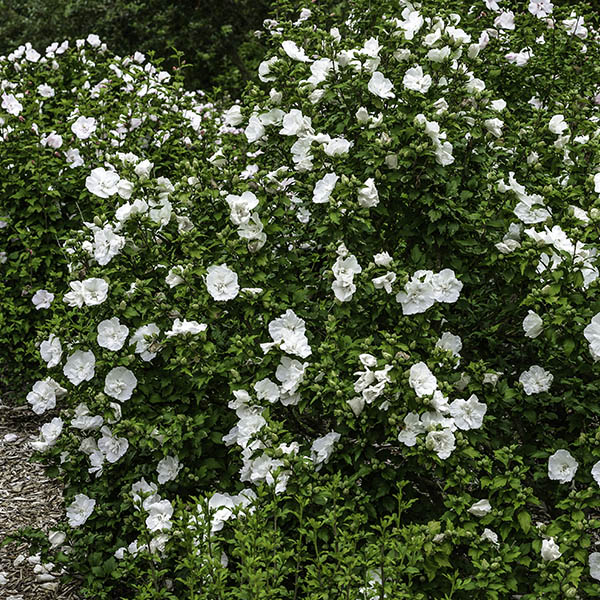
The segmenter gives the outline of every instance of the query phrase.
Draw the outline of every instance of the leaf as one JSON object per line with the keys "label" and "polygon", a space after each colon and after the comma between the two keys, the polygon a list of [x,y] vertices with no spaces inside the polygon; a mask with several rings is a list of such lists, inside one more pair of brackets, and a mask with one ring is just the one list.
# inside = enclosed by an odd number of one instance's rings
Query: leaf
{"label": "leaf", "polygon": [[530,530],[531,524],[531,516],[527,511],[523,510],[518,514],[517,518],[522,530],[526,533]]}

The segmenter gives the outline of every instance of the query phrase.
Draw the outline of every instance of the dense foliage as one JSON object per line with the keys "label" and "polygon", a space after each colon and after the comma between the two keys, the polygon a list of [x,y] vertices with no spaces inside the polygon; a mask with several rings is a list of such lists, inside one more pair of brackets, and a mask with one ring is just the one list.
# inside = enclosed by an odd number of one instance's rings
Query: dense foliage
{"label": "dense foliage", "polygon": [[[51,415],[34,446],[65,482],[67,513],[62,530],[38,541],[45,558],[82,577],[86,596],[96,598],[353,598],[599,598],[600,408],[597,403],[600,318],[597,237],[600,214],[600,44],[584,6],[555,7],[545,0],[502,9],[495,1],[438,4],[364,0],[341,20],[316,6],[300,11],[280,1],[280,20],[265,22],[270,49],[258,68],[259,85],[248,88],[240,103],[218,111],[136,60],[110,58],[93,37],[64,60],[36,58],[29,47],[1,63],[6,190],[41,177],[43,193],[87,207],[82,222],[57,240],[68,269],[51,280],[53,298],[38,297],[34,334],[44,372],[26,396],[35,413]],[[46,235],[46,225],[13,209],[3,230],[16,245],[23,235]],[[114,73],[103,106],[92,95],[99,82],[88,62]],[[24,282],[23,252],[11,251],[2,267],[14,281]],[[142,133],[108,134],[125,116],[141,120]],[[79,148],[86,163],[70,170],[65,153]],[[47,84],[57,93],[40,105]],[[61,86],[70,71],[82,75]],[[37,292],[21,285],[24,298]]]}

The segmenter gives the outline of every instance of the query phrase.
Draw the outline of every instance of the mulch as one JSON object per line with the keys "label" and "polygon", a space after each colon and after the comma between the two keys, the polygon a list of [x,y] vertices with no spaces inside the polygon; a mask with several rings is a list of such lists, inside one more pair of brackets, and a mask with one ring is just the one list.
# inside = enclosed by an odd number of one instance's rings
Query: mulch
{"label": "mulch", "polygon": [[[65,512],[60,482],[47,477],[41,464],[29,461],[34,451],[28,443],[38,437],[40,425],[50,420],[55,415],[38,417],[32,413],[29,406],[4,405],[0,399],[0,543],[9,535],[25,527],[39,528],[46,533],[55,528],[56,524],[64,519]],[[27,544],[13,542],[0,548],[0,599],[7,600],[79,600],[76,582],[64,583],[58,577],[52,578],[53,568],[49,575],[41,562],[32,557]],[[3,574],[7,582],[2,586]]]}

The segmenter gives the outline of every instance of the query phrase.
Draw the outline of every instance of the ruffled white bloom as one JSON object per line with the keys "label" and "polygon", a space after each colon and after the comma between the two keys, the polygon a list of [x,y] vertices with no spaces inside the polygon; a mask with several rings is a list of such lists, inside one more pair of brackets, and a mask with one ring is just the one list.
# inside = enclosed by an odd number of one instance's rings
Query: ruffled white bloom
{"label": "ruffled white bloom", "polygon": [[536,17],[541,19],[547,17],[552,13],[553,9],[553,3],[549,0],[530,0],[528,8],[529,12]]}
{"label": "ruffled white bloom", "polygon": [[533,339],[539,336],[543,330],[543,322],[541,318],[538,314],[531,310],[529,310],[527,315],[523,321],[523,327],[525,334],[525,336]]}
{"label": "ruffled white bloom", "polygon": [[448,458],[455,448],[455,437],[450,429],[444,429],[437,431],[429,431],[425,440],[425,444],[427,448],[434,451],[440,459],[444,460]]}
{"label": "ruffled white bloom", "polygon": [[463,430],[478,429],[482,426],[484,416],[487,410],[487,405],[480,402],[474,393],[468,400],[456,399],[449,405],[450,413],[454,420],[456,427]]}
{"label": "ruffled white bloom", "polygon": [[249,143],[252,143],[259,140],[264,136],[266,132],[265,128],[263,124],[257,115],[252,115],[249,120],[248,125],[244,131],[244,133]]}
{"label": "ruffled white bloom", "polygon": [[553,561],[558,559],[562,554],[559,549],[559,547],[556,543],[553,538],[551,538],[542,540],[541,556],[544,561]]}
{"label": "ruffled white bloom", "polygon": [[59,338],[52,334],[50,334],[49,338],[41,343],[40,348],[40,354],[42,358],[47,364],[47,368],[53,368],[59,364],[62,356],[62,346]]}
{"label": "ruffled white bloom", "polygon": [[512,11],[503,11],[496,18],[494,22],[494,26],[501,29],[514,30],[515,28],[515,24],[514,20],[515,16]]}
{"label": "ruffled white bloom", "polygon": [[234,299],[239,293],[240,287],[238,284],[238,277],[235,272],[228,268],[226,264],[220,265],[213,265],[207,268],[206,283],[207,289],[212,298],[218,301],[226,301]]}
{"label": "ruffled white bloom", "polygon": [[166,337],[171,337],[179,335],[184,335],[188,334],[193,335],[199,334],[207,329],[207,325],[199,323],[196,321],[192,321],[184,320],[182,321],[178,318],[176,318],[171,329],[165,332]]}
{"label": "ruffled white bloom", "polygon": [[315,184],[313,192],[313,203],[324,203],[328,202],[338,180],[339,176],[332,172],[327,174]]}
{"label": "ruffled white bloom", "polygon": [[63,373],[75,387],[84,381],[89,381],[94,377],[95,369],[95,357],[92,351],[85,351],[77,350],[69,356],[63,368]]}
{"label": "ruffled white bloom", "polygon": [[141,161],[135,166],[134,171],[138,177],[140,181],[145,181],[149,179],[152,170],[155,164],[147,159]]}
{"label": "ruffled white bloom", "polygon": [[75,497],[73,502],[68,506],[66,514],[70,527],[79,527],[85,523],[94,510],[96,500],[91,498],[84,494],[77,494]]}
{"label": "ruffled white bloom", "polygon": [[311,62],[311,60],[305,53],[304,49],[298,47],[296,43],[290,40],[285,40],[287,41],[282,42],[282,47],[284,51],[291,59],[302,62]]}
{"label": "ruffled white bloom", "polygon": [[152,342],[146,339],[147,337],[156,336],[160,333],[160,330],[156,324],[151,323],[137,329],[131,337],[130,340],[129,345],[135,345],[134,353],[140,354],[141,359],[145,361],[151,361],[156,356],[156,352],[151,351]]}
{"label": "ruffled white bloom", "polygon": [[49,308],[54,299],[54,294],[51,293],[44,289],[36,291],[32,298],[32,302],[37,310]]}
{"label": "ruffled white bloom", "polygon": [[585,39],[588,35],[588,31],[584,24],[584,16],[579,16],[574,12],[572,12],[569,19],[562,20],[563,25],[568,33],[577,37],[581,39]]}
{"label": "ruffled white bloom", "polygon": [[397,277],[394,272],[389,271],[385,275],[372,279],[372,283],[376,289],[384,289],[388,294],[392,294],[392,287]]}
{"label": "ruffled white bloom", "polygon": [[98,429],[103,426],[104,421],[103,417],[99,415],[92,415],[87,405],[83,403],[81,403],[76,407],[73,419],[71,421],[71,427],[84,431]]}
{"label": "ruffled white bloom", "polygon": [[80,116],[71,126],[71,131],[80,139],[87,139],[91,137],[97,128],[97,124],[96,119],[92,117],[88,117]]}
{"label": "ruffled white bloom", "polygon": [[504,125],[503,121],[497,118],[489,119],[484,121],[484,125],[489,132],[493,135],[498,138],[502,136],[502,129]]}
{"label": "ruffled white bloom", "polygon": [[44,451],[55,444],[62,431],[64,423],[61,418],[55,417],[48,423],[43,424],[40,428],[40,434],[39,438],[31,443],[32,448],[38,451]]}
{"label": "ruffled white bloom", "polygon": [[564,119],[564,115],[558,114],[551,118],[548,127],[551,132],[557,135],[562,135],[564,131],[568,130],[569,126]]}
{"label": "ruffled white bloom", "polygon": [[70,282],[70,286],[72,291],[64,295],[63,299],[70,307],[81,307],[85,304],[89,306],[100,304],[105,301],[108,293],[108,284],[104,279],[98,278],[90,278],[82,282],[78,281]]}
{"label": "ruffled white bloom", "polygon": [[398,440],[405,445],[410,447],[415,445],[417,440],[418,435],[426,431],[424,424],[420,421],[419,414],[412,412],[405,416],[404,420],[405,428],[398,434]]}
{"label": "ruffled white bloom", "polygon": [[534,365],[520,375],[519,381],[523,386],[525,393],[529,395],[545,392],[549,390],[553,380],[553,375],[537,365]]}
{"label": "ruffled white bloom", "polygon": [[375,254],[373,258],[376,265],[384,267],[389,267],[393,261],[393,258],[386,252]]}
{"label": "ruffled white bloom", "polygon": [[478,517],[482,517],[488,514],[492,509],[490,502],[486,499],[483,499],[473,504],[470,508],[466,511]]}
{"label": "ruffled white bloom", "polygon": [[97,327],[98,334],[97,337],[97,343],[102,347],[112,351],[119,351],[123,346],[129,333],[129,328],[125,325],[121,324],[118,317],[113,317],[113,318],[101,321]]}
{"label": "ruffled white bloom", "polygon": [[358,191],[358,202],[361,207],[370,208],[376,206],[379,202],[379,195],[373,178],[368,178],[363,184],[363,185]]}
{"label": "ruffled white bloom", "polygon": [[57,131],[53,131],[41,139],[41,144],[50,148],[56,149],[60,148],[63,144],[63,137],[55,132]]}
{"label": "ruffled white bloom", "polygon": [[368,84],[368,90],[373,94],[384,99],[394,98],[395,94],[393,90],[393,83],[378,71],[373,72]]}
{"label": "ruffled white bloom", "polygon": [[305,333],[306,329],[304,320],[298,317],[293,310],[288,309],[284,314],[270,322],[268,328],[274,343],[279,345],[280,349],[289,354],[294,354],[302,358],[309,356],[312,352]]}
{"label": "ruffled white bloom", "polygon": [[444,269],[433,276],[431,282],[433,289],[433,296],[436,301],[444,303],[453,303],[457,301],[463,286],[462,282],[457,279],[453,270],[449,269]]}
{"label": "ruffled white bloom", "polygon": [[455,356],[459,356],[462,348],[462,341],[460,337],[449,332],[444,332],[441,336],[436,343],[435,347],[451,352]]}
{"label": "ruffled white bloom", "polygon": [[224,125],[234,127],[240,125],[243,121],[243,117],[241,113],[241,109],[240,105],[234,105],[224,112],[222,116]]}
{"label": "ruffled white bloom", "polygon": [[280,391],[279,386],[270,379],[266,378],[259,381],[254,384],[254,389],[256,393],[259,400],[266,400],[271,403],[276,402],[280,397]]}
{"label": "ruffled white bloom", "polygon": [[403,315],[415,314],[424,312],[434,304],[436,300],[433,282],[433,272],[426,270],[420,270],[415,272],[412,278],[406,284],[403,291],[399,292],[396,296],[396,301],[402,304]]}
{"label": "ruffled white bloom", "polygon": [[548,476],[551,480],[555,480],[561,483],[569,483],[574,477],[578,468],[578,463],[568,450],[562,449],[558,449],[554,454],[549,457],[548,466]]}
{"label": "ruffled white bloom", "polygon": [[12,94],[2,93],[2,102],[0,106],[10,114],[14,116],[18,116],[23,109],[23,105],[18,101],[16,97]]}
{"label": "ruffled white bloom", "polygon": [[334,431],[332,431],[327,434],[319,438],[315,439],[311,447],[311,459],[316,467],[315,471],[319,471],[323,463],[327,462],[332,454],[335,443],[341,438],[340,434]]}
{"label": "ruffled white bloom", "polygon": [[99,167],[94,169],[86,179],[86,187],[89,192],[101,198],[108,198],[114,195],[118,192],[118,186],[120,179],[119,175],[114,171],[109,171],[102,167]]}
{"label": "ruffled white bloom", "polygon": [[171,529],[172,525],[171,519],[173,512],[173,505],[167,500],[160,500],[160,501],[153,503],[148,506],[148,515],[145,522],[147,527],[150,532],[167,530]]}
{"label": "ruffled white bloom", "polygon": [[67,390],[63,388],[55,381],[49,377],[41,381],[38,381],[34,384],[31,392],[29,392],[26,398],[29,404],[31,404],[33,412],[39,415],[43,413],[47,410],[55,408],[56,404],[56,400],[67,394]]}
{"label": "ruffled white bloom", "polygon": [[488,528],[485,528],[480,537],[481,540],[485,540],[490,541],[493,545],[497,546],[498,544],[498,536],[495,532]]}
{"label": "ruffled white bloom", "polygon": [[158,482],[162,484],[175,479],[184,465],[181,465],[177,456],[171,456],[169,455],[160,460],[157,466]]}
{"label": "ruffled white bloom", "polygon": [[427,365],[422,361],[411,366],[409,377],[409,384],[413,389],[418,397],[421,397],[433,394],[437,387],[437,380]]}
{"label": "ruffled white bloom", "polygon": [[421,66],[417,66],[407,70],[403,79],[403,84],[405,88],[422,93],[427,93],[432,83],[432,77],[428,74],[424,74]]}
{"label": "ruffled white bloom", "polygon": [[137,386],[137,379],[132,371],[131,371],[125,367],[119,366],[114,368],[106,375],[104,389],[104,393],[113,398],[120,401],[125,401],[130,399],[134,390]]}
{"label": "ruffled white bloom", "polygon": [[248,222],[252,212],[258,205],[259,201],[255,194],[250,191],[246,191],[239,195],[229,194],[224,198],[230,208],[231,213],[230,216],[231,221],[236,225],[240,225]]}
{"label": "ruffled white bloom", "polygon": [[600,552],[594,552],[589,555],[589,565],[590,575],[592,578],[600,581]]}
{"label": "ruffled white bloom", "polygon": [[600,312],[593,317],[591,321],[584,330],[584,336],[589,343],[589,350],[594,360],[596,361],[600,359]]}
{"label": "ruffled white bloom", "polygon": [[596,483],[600,486],[600,460],[593,465],[591,472],[592,476]]}
{"label": "ruffled white bloom", "polygon": [[120,438],[114,436],[108,427],[105,426],[101,428],[102,437],[98,441],[98,448],[103,454],[105,458],[109,463],[113,463],[120,459],[126,452],[129,446],[129,443],[127,439],[122,437]]}

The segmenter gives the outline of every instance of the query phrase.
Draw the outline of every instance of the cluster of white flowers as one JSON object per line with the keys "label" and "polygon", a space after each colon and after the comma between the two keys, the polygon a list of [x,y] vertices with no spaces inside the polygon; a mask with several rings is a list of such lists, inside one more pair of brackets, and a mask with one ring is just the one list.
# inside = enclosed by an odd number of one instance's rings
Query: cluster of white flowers
{"label": "cluster of white flowers", "polygon": [[396,301],[402,305],[403,315],[410,315],[424,312],[437,302],[448,303],[453,303],[457,301],[463,286],[462,282],[457,279],[453,270],[445,269],[437,273],[427,270],[416,271],[413,276],[404,286],[404,290],[396,294]]}
{"label": "cluster of white flowers", "polygon": [[335,278],[332,284],[332,289],[337,300],[344,302],[350,301],[356,290],[356,286],[354,283],[354,276],[361,273],[362,269],[355,256],[349,253],[345,245],[341,243],[337,250],[338,257],[332,268],[333,273]]}
{"label": "cluster of white flowers", "polygon": [[[364,370],[355,372],[354,375],[358,377],[354,384],[354,391],[361,396],[356,396],[347,401],[356,416],[360,415],[366,404],[371,404],[384,393],[387,384],[392,382],[389,373],[394,366],[387,364],[380,369],[376,369],[378,361],[376,357],[367,353],[364,353],[358,356]],[[385,401],[379,405],[380,410],[387,410],[389,406],[389,401]]]}

